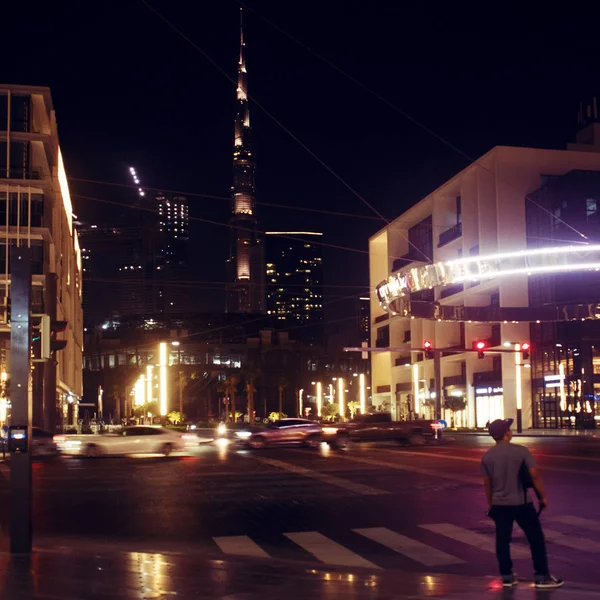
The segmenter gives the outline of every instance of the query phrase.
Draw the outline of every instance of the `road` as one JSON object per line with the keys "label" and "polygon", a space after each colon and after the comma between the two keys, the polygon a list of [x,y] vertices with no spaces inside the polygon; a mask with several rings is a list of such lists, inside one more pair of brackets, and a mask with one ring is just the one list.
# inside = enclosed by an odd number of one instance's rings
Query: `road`
{"label": "road", "polygon": [[[496,574],[491,521],[485,517],[485,502],[479,474],[479,458],[492,440],[473,436],[459,436],[443,445],[411,448],[383,444],[354,446],[342,452],[328,449],[276,448],[254,451],[232,446],[205,445],[192,457],[140,458],[60,459],[33,464],[35,545],[111,546],[127,550],[200,552],[222,557],[236,555],[358,568],[484,575]],[[548,490],[550,505],[543,515],[551,567],[565,579],[600,584],[597,567],[600,556],[600,442],[593,440],[523,438],[514,441],[527,444],[535,455]],[[516,532],[513,555],[518,574],[531,576],[530,559],[521,532]],[[3,533],[8,530],[8,467],[1,466],[0,519]]]}

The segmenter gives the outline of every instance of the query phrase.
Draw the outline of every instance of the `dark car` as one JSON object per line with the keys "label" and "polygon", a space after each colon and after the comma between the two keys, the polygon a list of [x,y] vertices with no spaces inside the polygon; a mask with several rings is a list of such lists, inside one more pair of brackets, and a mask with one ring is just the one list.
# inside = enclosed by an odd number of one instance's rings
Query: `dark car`
{"label": "dark car", "polygon": [[324,440],[335,446],[344,447],[349,442],[396,441],[413,445],[420,445],[436,436],[435,421],[429,420],[393,421],[390,412],[378,412],[359,415],[349,423],[341,423],[323,427]]}
{"label": "dark car", "polygon": [[305,445],[311,447],[316,447],[321,443],[323,435],[321,425],[316,422],[302,419],[286,418],[274,422],[261,429],[249,431],[236,431],[236,437],[252,448],[258,449],[273,445]]}

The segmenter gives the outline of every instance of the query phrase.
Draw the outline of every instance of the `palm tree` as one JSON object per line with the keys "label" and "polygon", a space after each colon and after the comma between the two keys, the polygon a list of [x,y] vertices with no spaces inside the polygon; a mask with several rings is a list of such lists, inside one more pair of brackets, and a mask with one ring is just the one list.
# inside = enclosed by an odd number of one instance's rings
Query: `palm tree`
{"label": "palm tree", "polygon": [[256,372],[252,371],[247,371],[245,375],[245,386],[247,397],[247,412],[250,424],[254,421],[254,395],[257,391],[254,384],[257,378]]}
{"label": "palm tree", "polygon": [[226,401],[225,404],[226,422],[229,422],[230,418],[230,404],[231,404],[235,421],[235,396],[237,391],[238,377],[231,375],[226,378],[226,381],[221,381],[218,386],[218,391],[224,393]]}
{"label": "palm tree", "polygon": [[283,412],[283,393],[284,389],[288,386],[288,382],[286,378],[285,377],[281,377],[278,384],[279,400],[279,409],[280,419]]}

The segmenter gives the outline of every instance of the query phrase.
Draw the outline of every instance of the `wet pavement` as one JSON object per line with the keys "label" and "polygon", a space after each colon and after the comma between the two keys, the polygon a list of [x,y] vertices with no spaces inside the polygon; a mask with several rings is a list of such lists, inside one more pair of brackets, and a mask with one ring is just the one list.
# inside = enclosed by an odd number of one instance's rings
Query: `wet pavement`
{"label": "wet pavement", "polygon": [[137,552],[108,552],[94,553],[79,551],[54,549],[35,551],[31,557],[0,555],[0,598],[14,600],[172,600],[176,598],[192,599],[251,600],[301,600],[368,599],[393,600],[427,598],[441,598],[469,600],[482,599],[545,599],[586,600],[600,596],[600,586],[569,584],[558,591],[539,591],[534,589],[531,582],[523,581],[514,589],[504,591],[498,580],[489,578],[466,578],[450,575],[315,569],[282,563],[245,560],[212,560],[191,556]]}
{"label": "wet pavement", "polygon": [[[493,593],[496,568],[492,522],[485,517],[485,501],[479,473],[480,456],[490,443],[486,438],[466,436],[446,444],[413,449],[387,444],[358,446],[338,452],[329,449],[279,448],[251,451],[226,443],[205,446],[192,456],[83,459],[63,458],[33,464],[33,523],[37,562],[58,561],[70,553],[73,564],[81,562],[73,577],[87,570],[103,578],[103,571],[93,566],[96,554],[132,574],[132,551],[149,556],[170,556],[180,566],[195,560],[209,583],[216,566],[276,573],[291,570],[298,574],[337,572],[348,574],[374,573],[384,582],[401,575],[408,596],[427,592],[423,577],[443,577],[445,593],[465,598],[468,587],[474,585],[473,593]],[[600,583],[597,566],[600,555],[600,445],[593,440],[523,438],[518,441],[531,446],[549,492],[549,508],[543,515],[551,567],[562,578],[590,588]],[[9,470],[0,464],[0,551],[7,548]],[[521,531],[515,531],[513,556],[518,574],[531,578],[531,559]],[[359,586],[349,596],[360,598],[369,591]],[[306,592],[318,597],[322,588],[306,588]],[[260,559],[252,568],[238,561]],[[186,577],[178,575],[172,581],[184,586]],[[180,572],[173,566],[168,577]],[[70,572],[59,574],[69,580]]]}

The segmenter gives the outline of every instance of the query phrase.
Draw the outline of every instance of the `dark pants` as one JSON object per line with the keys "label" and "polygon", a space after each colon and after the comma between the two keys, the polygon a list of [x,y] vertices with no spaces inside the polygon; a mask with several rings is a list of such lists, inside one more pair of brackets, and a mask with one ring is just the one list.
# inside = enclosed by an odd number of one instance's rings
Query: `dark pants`
{"label": "dark pants", "polygon": [[547,558],[545,540],[540,521],[532,503],[514,506],[493,506],[490,515],[496,525],[496,552],[501,575],[510,575],[512,571],[512,562],[510,552],[510,547],[514,520],[525,534],[529,543],[536,575],[545,576],[549,573]]}

